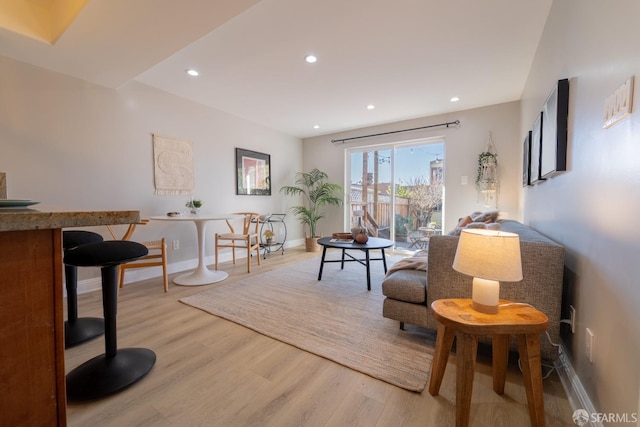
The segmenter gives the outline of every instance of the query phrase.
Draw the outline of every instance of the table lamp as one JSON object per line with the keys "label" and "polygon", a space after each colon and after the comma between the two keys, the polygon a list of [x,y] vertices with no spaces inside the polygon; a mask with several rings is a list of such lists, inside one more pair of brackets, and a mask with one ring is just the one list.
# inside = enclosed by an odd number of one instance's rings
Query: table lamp
{"label": "table lamp", "polygon": [[491,314],[497,314],[499,301],[499,281],[515,282],[523,279],[519,238],[517,234],[495,230],[477,229],[466,229],[461,232],[453,264],[454,270],[473,277],[472,298],[472,308],[480,312]]}

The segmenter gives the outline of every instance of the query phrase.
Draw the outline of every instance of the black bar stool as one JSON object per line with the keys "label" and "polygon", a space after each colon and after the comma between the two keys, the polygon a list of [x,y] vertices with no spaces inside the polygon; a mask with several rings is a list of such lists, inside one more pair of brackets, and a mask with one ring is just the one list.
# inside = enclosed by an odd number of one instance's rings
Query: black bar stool
{"label": "black bar stool", "polygon": [[[67,309],[68,315],[65,324],[65,348],[69,348],[104,334],[104,320],[101,318],[90,317],[78,318],[77,295],[77,266],[65,265],[65,282],[67,294]],[[78,246],[85,244],[99,242],[103,241],[102,235],[87,231],[75,230],[63,231],[63,248],[65,252]]]}
{"label": "black bar stool", "polygon": [[144,245],[130,241],[104,241],[79,246],[66,252],[63,263],[78,267],[101,266],[103,305],[105,328],[105,354],[99,355],[77,367],[66,375],[67,399],[76,401],[97,399],[119,391],[142,379],[152,368],[157,357],[153,351],[143,348],[128,348],[117,350],[116,323],[118,282],[118,265],[140,258],[148,254],[148,250]]}

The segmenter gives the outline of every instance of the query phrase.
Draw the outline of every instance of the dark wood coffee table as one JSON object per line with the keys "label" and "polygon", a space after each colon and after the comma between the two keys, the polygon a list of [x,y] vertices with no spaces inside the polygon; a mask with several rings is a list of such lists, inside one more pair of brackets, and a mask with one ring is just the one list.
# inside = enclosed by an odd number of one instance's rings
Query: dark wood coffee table
{"label": "dark wood coffee table", "polygon": [[[393,246],[393,241],[386,239],[370,237],[366,244],[361,244],[354,242],[344,242],[336,241],[330,237],[326,237],[318,240],[318,244],[323,245],[323,249],[318,278],[319,282],[321,280],[324,263],[341,262],[341,269],[344,269],[344,262],[357,262],[366,267],[367,279],[367,289],[371,291],[370,261],[374,261],[379,260],[383,261],[385,274],[387,271],[387,266],[386,262],[385,249]],[[327,248],[342,249],[342,255],[340,260],[325,260]],[[347,252],[349,250],[358,250],[364,252],[365,258],[357,258]],[[381,250],[381,258],[370,258],[370,250]]]}

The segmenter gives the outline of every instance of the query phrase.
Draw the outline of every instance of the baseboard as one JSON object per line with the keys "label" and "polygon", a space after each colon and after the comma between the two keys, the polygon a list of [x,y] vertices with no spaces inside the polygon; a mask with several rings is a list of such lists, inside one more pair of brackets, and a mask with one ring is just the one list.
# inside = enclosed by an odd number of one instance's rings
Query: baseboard
{"label": "baseboard", "polygon": [[[144,280],[161,277],[162,272],[160,267],[147,267],[149,268],[130,269],[125,272],[125,284],[137,282]],[[77,293],[81,294],[94,291],[101,289],[101,276],[78,281]],[[198,264],[198,259],[194,259],[168,264],[167,269],[169,274],[195,269]],[[227,262],[232,260],[232,256],[230,250],[224,253],[220,253],[220,262]],[[215,256],[204,257],[206,265],[213,265],[215,262]],[[285,249],[295,246],[295,241],[284,245]],[[236,259],[241,259],[244,257],[237,251]]]}
{"label": "baseboard", "polygon": [[[589,396],[583,386],[573,366],[563,343],[560,343],[559,364],[557,371],[571,407],[574,412],[579,409],[583,409],[589,414],[595,414],[597,412]],[[602,422],[594,421],[590,420],[591,422],[585,425],[596,427],[603,427]]]}
{"label": "baseboard", "polygon": [[303,238],[295,240],[287,240],[287,244],[286,242],[284,246],[286,248],[284,249],[292,247],[301,246],[305,245],[305,239]]}

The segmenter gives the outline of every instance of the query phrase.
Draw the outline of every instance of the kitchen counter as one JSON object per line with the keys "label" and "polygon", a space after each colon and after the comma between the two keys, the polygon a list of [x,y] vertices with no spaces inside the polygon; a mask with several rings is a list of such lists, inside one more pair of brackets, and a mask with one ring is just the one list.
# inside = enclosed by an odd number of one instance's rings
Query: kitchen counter
{"label": "kitchen counter", "polygon": [[72,211],[57,209],[48,209],[0,209],[0,232],[5,231],[35,230],[38,229],[55,229],[73,227],[80,227],[129,223],[139,222],[139,211]]}
{"label": "kitchen counter", "polygon": [[66,389],[64,355],[63,274],[62,228],[134,223],[140,221],[139,211],[78,211],[46,209],[0,209],[0,362],[0,376],[5,392],[0,399],[0,426],[66,426]]}

